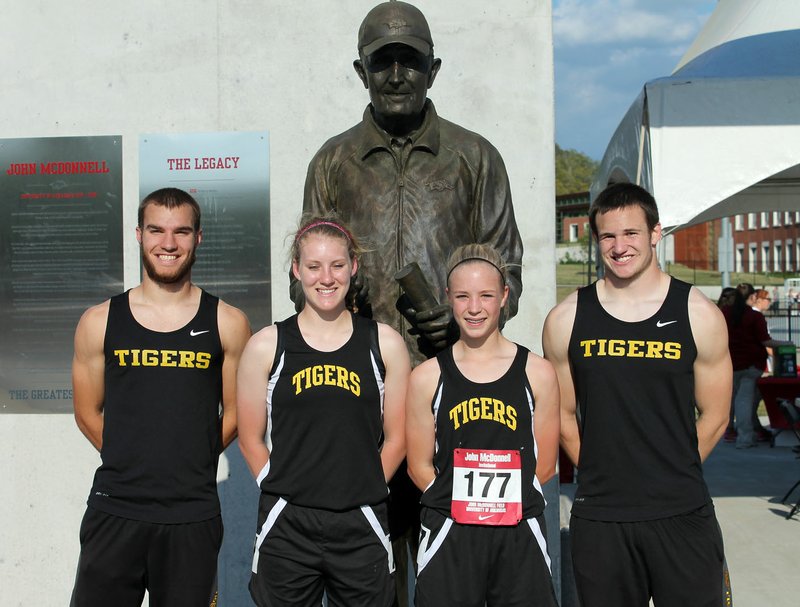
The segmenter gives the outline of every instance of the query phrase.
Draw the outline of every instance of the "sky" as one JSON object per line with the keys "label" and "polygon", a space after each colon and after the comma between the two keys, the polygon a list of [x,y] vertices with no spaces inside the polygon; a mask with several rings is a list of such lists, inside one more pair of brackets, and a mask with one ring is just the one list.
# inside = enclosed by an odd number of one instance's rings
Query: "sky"
{"label": "sky", "polygon": [[553,26],[555,73],[556,142],[564,149],[575,149],[599,161],[615,129],[646,81],[670,74],[714,10],[717,0],[553,0]]}

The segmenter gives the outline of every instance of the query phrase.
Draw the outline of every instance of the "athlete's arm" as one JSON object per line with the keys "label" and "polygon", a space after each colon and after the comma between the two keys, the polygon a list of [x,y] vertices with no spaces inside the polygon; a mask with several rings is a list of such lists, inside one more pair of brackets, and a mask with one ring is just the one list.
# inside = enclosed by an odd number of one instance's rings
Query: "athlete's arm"
{"label": "athlete's arm", "polygon": [[702,461],[706,458],[723,434],[729,420],[732,389],[732,367],[728,347],[728,336],[726,323],[724,317],[717,307],[698,290],[692,287],[689,298],[689,318],[694,340],[697,348],[697,357],[694,364],[695,399],[699,414],[696,421],[699,454]]}
{"label": "athlete's arm", "polygon": [[99,452],[102,447],[104,420],[103,414],[104,396],[104,376],[105,366],[104,343],[109,307],[109,301],[89,308],[82,316],[77,326],[74,338],[74,355],[72,365],[73,400],[75,420],[80,430]]}
{"label": "athlete's arm", "polygon": [[558,455],[560,424],[559,385],[554,367],[550,362],[530,352],[526,366],[526,372],[534,397],[534,411],[533,430],[538,448],[536,471],[537,477],[542,485],[555,475]]}
{"label": "athlete's arm", "polygon": [[406,406],[406,422],[407,462],[409,477],[422,492],[434,481],[435,473],[433,462],[435,439],[435,425],[432,410],[432,402],[440,374],[439,365],[437,359],[431,359],[416,367],[410,376]]}
{"label": "athlete's arm", "polygon": [[267,429],[267,406],[266,401],[268,376],[272,366],[277,346],[277,326],[271,325],[261,330],[249,339],[240,358],[237,375],[237,393],[236,404],[238,423],[239,446],[252,474],[256,478],[266,465],[270,454],[264,441]]}
{"label": "athlete's arm", "polygon": [[381,450],[381,460],[384,476],[387,482],[391,479],[406,454],[405,427],[405,403],[407,387],[410,371],[410,361],[407,349],[401,335],[388,326],[378,323],[380,353],[386,367],[383,422],[384,441]]}
{"label": "athlete's arm", "polygon": [[560,444],[572,462],[577,466],[578,464],[581,442],[576,415],[577,404],[573,377],[568,355],[568,346],[574,323],[577,305],[577,292],[573,292],[550,312],[545,321],[543,333],[543,346],[545,358],[552,363],[557,377],[560,397]]}
{"label": "athlete's arm", "polygon": [[249,322],[245,314],[239,309],[220,301],[218,307],[218,327],[224,354],[222,369],[222,449],[226,448],[237,435],[236,411],[236,401],[237,387],[236,377],[237,369],[242,352],[251,334]]}

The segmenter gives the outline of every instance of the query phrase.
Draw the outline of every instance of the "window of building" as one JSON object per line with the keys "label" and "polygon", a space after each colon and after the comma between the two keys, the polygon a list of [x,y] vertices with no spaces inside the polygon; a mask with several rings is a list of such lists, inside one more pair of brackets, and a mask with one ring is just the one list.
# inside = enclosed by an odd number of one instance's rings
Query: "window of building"
{"label": "window of building", "polygon": [[576,242],[578,239],[578,231],[579,227],[578,224],[569,224],[569,238],[570,242]]}
{"label": "window of building", "polygon": [[794,272],[800,272],[800,239],[794,241]]}
{"label": "window of building", "polygon": [[735,265],[734,271],[738,272],[740,273],[744,271],[744,244],[738,244],[735,251],[735,257],[734,261]]}
{"label": "window of building", "polygon": [[785,241],[785,272],[794,272],[796,264],[795,254],[793,246],[793,242],[790,238]]}
{"label": "window of building", "polygon": [[784,212],[784,225],[792,225],[793,223],[793,219],[792,215],[794,215],[790,212]]}
{"label": "window of building", "polygon": [[748,229],[753,230],[757,228],[756,217],[756,213],[749,213],[748,216]]}
{"label": "window of building", "polygon": [[744,215],[739,214],[735,216],[735,229],[736,231],[740,231],[744,230]]}
{"label": "window of building", "polygon": [[782,243],[777,240],[774,244],[773,267],[773,272],[783,272]]}
{"label": "window of building", "polygon": [[748,272],[753,273],[757,272],[757,256],[758,248],[755,243],[750,243],[749,245],[748,268]]}
{"label": "window of building", "polygon": [[772,225],[775,226],[780,226],[781,224],[781,213],[777,211],[773,211],[772,216]]}
{"label": "window of building", "polygon": [[768,228],[769,226],[769,213],[767,212],[761,212],[760,227],[763,228]]}
{"label": "window of building", "polygon": [[770,247],[769,243],[763,243],[762,248],[761,271],[765,273],[769,273],[769,259]]}

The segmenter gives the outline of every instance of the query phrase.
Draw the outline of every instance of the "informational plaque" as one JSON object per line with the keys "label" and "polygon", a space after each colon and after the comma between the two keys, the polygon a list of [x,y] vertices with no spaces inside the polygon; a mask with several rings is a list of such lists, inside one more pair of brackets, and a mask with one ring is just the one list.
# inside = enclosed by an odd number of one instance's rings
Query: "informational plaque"
{"label": "informational plaque", "polygon": [[203,134],[154,134],[140,136],[140,198],[162,187],[178,187],[192,194],[201,206],[203,238],[192,273],[193,282],[246,312],[255,331],[271,322],[269,215],[269,141],[267,132],[224,132]]}
{"label": "informational plaque", "polygon": [[0,411],[20,413],[72,412],[72,393],[70,373],[75,328],[83,310],[123,290],[122,207],[122,144],[119,136],[0,139],[0,315]]}

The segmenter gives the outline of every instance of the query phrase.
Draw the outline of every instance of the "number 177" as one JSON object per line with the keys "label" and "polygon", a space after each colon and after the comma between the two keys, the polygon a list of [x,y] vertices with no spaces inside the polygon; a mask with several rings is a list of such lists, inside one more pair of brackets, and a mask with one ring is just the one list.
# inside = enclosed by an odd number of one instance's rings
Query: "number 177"
{"label": "number 177", "polygon": [[[511,477],[511,473],[507,472],[479,472],[477,477],[486,479],[481,493],[481,497],[485,498],[488,496],[491,485],[496,477],[502,479],[499,494],[499,498],[503,498],[505,495],[506,488]],[[471,471],[464,475],[468,482],[468,494],[471,498],[474,494],[473,490],[474,486],[474,471]]]}

